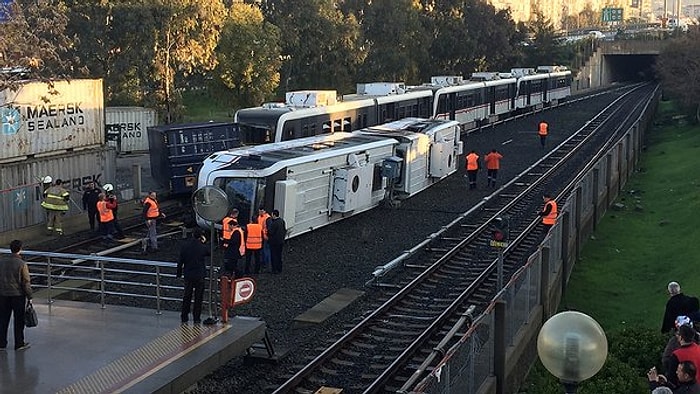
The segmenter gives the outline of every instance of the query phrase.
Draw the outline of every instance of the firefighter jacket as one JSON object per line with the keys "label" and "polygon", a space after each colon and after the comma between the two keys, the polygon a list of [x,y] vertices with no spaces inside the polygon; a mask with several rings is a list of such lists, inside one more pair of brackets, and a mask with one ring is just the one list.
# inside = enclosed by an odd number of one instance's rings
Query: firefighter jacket
{"label": "firefighter jacket", "polygon": [[70,193],[60,185],[55,185],[48,188],[44,193],[45,198],[41,204],[42,207],[48,210],[59,211],[69,211],[68,201],[70,197]]}

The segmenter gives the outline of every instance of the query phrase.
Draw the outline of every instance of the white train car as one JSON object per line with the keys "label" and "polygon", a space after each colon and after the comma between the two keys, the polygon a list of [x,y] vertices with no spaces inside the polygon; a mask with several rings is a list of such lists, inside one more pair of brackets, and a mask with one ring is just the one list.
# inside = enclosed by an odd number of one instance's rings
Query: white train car
{"label": "white train car", "polygon": [[541,108],[546,104],[557,104],[559,101],[571,95],[571,72],[562,66],[539,66],[534,74],[524,75],[518,78],[516,100],[515,104],[517,109],[532,108]]}
{"label": "white train car", "polygon": [[502,78],[493,72],[494,76],[487,80],[477,75],[480,80],[470,80],[458,85],[443,87],[435,91],[433,106],[433,117],[437,119],[449,119],[456,120],[468,129],[483,123],[491,122],[497,120],[501,115],[509,113],[514,107],[514,97],[516,89],[516,78]]}
{"label": "white train car", "polygon": [[[210,184],[219,187],[227,194],[230,206],[240,211],[239,220],[246,224],[257,212],[257,207],[264,206],[267,210],[278,209],[287,224],[289,238],[305,233],[375,207],[388,198],[407,198],[457,171],[457,157],[462,151],[458,122],[414,118],[349,133],[343,132],[214,153],[205,160],[199,174],[199,188]],[[198,217],[199,224],[206,227],[206,222]]]}

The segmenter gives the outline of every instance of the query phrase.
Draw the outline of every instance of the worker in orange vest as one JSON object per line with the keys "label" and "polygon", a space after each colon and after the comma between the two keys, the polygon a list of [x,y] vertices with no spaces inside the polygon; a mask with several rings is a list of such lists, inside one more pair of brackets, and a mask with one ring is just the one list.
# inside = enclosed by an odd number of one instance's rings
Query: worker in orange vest
{"label": "worker in orange vest", "polygon": [[487,186],[496,188],[496,183],[498,171],[500,168],[500,161],[503,157],[496,149],[492,149],[492,151],[486,155],[484,160],[486,164],[487,170]]}
{"label": "worker in orange vest", "polygon": [[477,188],[477,175],[479,168],[479,156],[473,149],[466,157],[465,168],[467,172],[469,187],[470,190]]}
{"label": "worker in orange vest", "polygon": [[[246,251],[245,275],[255,274],[259,274],[260,272],[262,260],[263,234],[262,225],[251,221],[246,227],[245,247]],[[253,267],[251,267],[251,261],[254,257],[255,263]]]}
{"label": "worker in orange vest", "polygon": [[264,269],[271,270],[271,258],[270,247],[268,243],[268,236],[267,225],[270,215],[266,211],[265,206],[260,206],[256,222],[262,226],[263,236],[262,262]]}
{"label": "worker in orange vest", "polygon": [[142,213],[146,223],[148,231],[148,242],[144,243],[143,253],[146,253],[149,249],[152,251],[158,251],[157,232],[157,220],[165,218],[165,214],[160,211],[159,204],[157,200],[157,193],[154,191],[150,191],[148,195],[143,202],[143,211]]}
{"label": "worker in orange vest", "polygon": [[538,133],[539,136],[542,149],[544,149],[545,148],[546,138],[548,134],[548,125],[546,121],[542,120],[539,124]]}
{"label": "worker in orange vest", "polygon": [[102,239],[110,241],[114,239],[113,234],[115,230],[114,223],[115,218],[113,210],[117,207],[115,203],[106,199],[105,193],[99,193],[96,206],[99,217],[100,227],[102,234]]}
{"label": "worker in orange vest", "polygon": [[557,202],[553,200],[551,194],[546,193],[543,195],[544,205],[542,210],[539,214],[542,218],[542,223],[547,233],[551,227],[556,223],[558,212]]}
{"label": "worker in orange vest", "polygon": [[237,220],[238,216],[238,209],[233,209],[227,217],[223,219],[223,245],[225,249],[223,260],[224,275],[228,275],[234,278],[243,276],[244,270],[240,269],[238,265],[240,258],[246,255],[245,242],[245,238],[243,230],[239,225]]}

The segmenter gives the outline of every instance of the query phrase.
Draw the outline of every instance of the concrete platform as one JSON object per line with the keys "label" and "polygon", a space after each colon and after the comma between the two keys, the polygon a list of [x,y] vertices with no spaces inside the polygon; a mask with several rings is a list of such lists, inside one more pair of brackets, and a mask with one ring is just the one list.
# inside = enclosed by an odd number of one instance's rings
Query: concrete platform
{"label": "concrete platform", "polygon": [[153,310],[108,305],[104,310],[95,304],[66,301],[57,301],[49,307],[46,302],[35,298],[34,305],[39,318],[39,326],[25,329],[26,341],[31,342],[31,348],[23,351],[13,351],[14,341],[11,327],[6,351],[0,351],[0,393],[179,393],[232,358],[244,355],[251,346],[262,341],[265,336],[265,323],[255,318],[235,317],[228,324],[204,325],[180,325],[179,312],[165,312],[157,316]]}

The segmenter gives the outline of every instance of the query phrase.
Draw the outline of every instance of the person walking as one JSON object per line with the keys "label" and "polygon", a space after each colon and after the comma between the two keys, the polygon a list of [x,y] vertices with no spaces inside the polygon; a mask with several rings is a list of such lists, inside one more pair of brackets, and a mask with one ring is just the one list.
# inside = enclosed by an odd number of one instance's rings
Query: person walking
{"label": "person walking", "polygon": [[165,215],[160,211],[157,199],[157,193],[154,191],[150,191],[148,195],[144,200],[142,213],[148,229],[148,238],[143,247],[143,252],[146,253],[150,250],[150,251],[154,252],[158,251],[157,230],[157,220],[165,218]]}
{"label": "person walking", "polygon": [[98,214],[96,205],[98,201],[98,197],[100,193],[99,189],[95,187],[95,182],[89,182],[86,186],[83,192],[82,200],[83,210],[87,211],[90,228],[91,231],[95,231],[96,227],[96,223],[99,227],[99,222],[96,222],[96,218],[98,217]]}
{"label": "person walking", "polygon": [[[184,277],[184,290],[183,299],[181,307],[181,321],[183,324],[188,323],[189,319],[190,309],[192,309],[193,322],[197,324],[201,323],[201,315],[206,274],[206,269],[205,258],[211,254],[205,244],[207,240],[200,228],[196,228],[192,234],[192,239],[182,245],[177,265],[176,278]],[[194,294],[194,304],[192,305],[192,300]]]}
{"label": "person walking", "polygon": [[13,240],[10,244],[11,256],[4,255],[0,256],[0,351],[6,350],[8,342],[8,333],[10,318],[14,317],[14,345],[15,350],[24,350],[30,347],[29,343],[25,341],[24,331],[25,321],[25,313],[26,303],[32,299],[32,292],[28,267],[21,257],[22,243],[20,240]]}
{"label": "person walking", "polygon": [[239,260],[246,255],[245,242],[245,238],[243,230],[238,223],[237,218],[239,213],[237,209],[233,209],[229,215],[222,222],[223,237],[222,238],[224,250],[223,265],[224,275],[236,278],[243,276],[245,270],[239,267]]}
{"label": "person walking", "polygon": [[486,164],[487,170],[487,186],[495,188],[498,172],[500,168],[500,161],[503,157],[496,149],[492,149],[491,152],[486,155],[484,160]]}
{"label": "person walking", "polygon": [[103,189],[106,195],[106,201],[113,206],[112,210],[114,218],[113,223],[114,230],[114,234],[116,239],[122,239],[125,237],[122,229],[119,222],[118,217],[118,200],[114,191],[114,186],[108,183],[104,185]]}
{"label": "person walking", "polygon": [[271,269],[271,262],[270,247],[268,243],[267,222],[270,217],[266,210],[263,206],[260,205],[256,222],[262,226],[263,241],[262,258],[262,265],[263,269]]}
{"label": "person walking", "polygon": [[106,196],[103,192],[98,195],[98,201],[96,205],[99,215],[100,223],[100,227],[102,235],[103,240],[110,241],[114,239],[114,221],[115,219],[113,211],[115,204],[110,202],[106,200]]}
{"label": "person walking", "polygon": [[538,129],[538,134],[539,136],[542,149],[544,149],[545,148],[546,140],[548,133],[548,124],[546,121],[542,120],[539,124]]}
{"label": "person walking", "polygon": [[477,188],[477,175],[479,167],[479,156],[473,149],[466,157],[465,168],[467,171],[468,180],[469,184],[469,189],[472,190]]}
{"label": "person walking", "polygon": [[675,322],[678,316],[687,316],[694,312],[691,297],[688,296],[682,293],[681,288],[678,282],[672,281],[667,285],[667,290],[669,297],[668,301],[666,303],[665,310],[662,322],[661,332],[666,333],[673,330],[675,327]]}
{"label": "person walking", "polygon": [[274,209],[271,216],[267,221],[268,242],[270,246],[271,256],[271,271],[274,275],[282,272],[282,257],[283,247],[286,236],[286,223],[280,216],[279,210]]}
{"label": "person walking", "polygon": [[558,209],[556,201],[553,200],[551,194],[545,193],[543,196],[544,205],[542,210],[539,214],[542,218],[542,223],[545,229],[547,233],[555,223],[558,215]]}
{"label": "person walking", "polygon": [[[48,215],[47,226],[47,231],[50,236],[55,231],[59,236],[63,235],[62,220],[62,215],[69,210],[68,202],[70,198],[70,194],[66,189],[62,187],[62,179],[56,179],[55,183],[44,191],[44,199],[40,205],[46,210]],[[44,178],[44,183],[50,183],[52,178],[48,176]]]}
{"label": "person walking", "polygon": [[[262,231],[262,227],[259,223],[251,222],[246,227],[246,231],[245,244],[246,254],[245,275],[255,274],[256,275],[260,273],[262,258],[263,236]],[[251,260],[255,259],[253,267],[251,265]]]}

